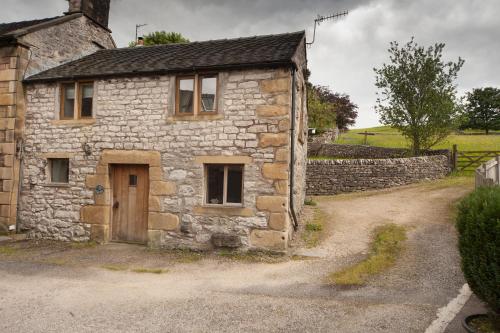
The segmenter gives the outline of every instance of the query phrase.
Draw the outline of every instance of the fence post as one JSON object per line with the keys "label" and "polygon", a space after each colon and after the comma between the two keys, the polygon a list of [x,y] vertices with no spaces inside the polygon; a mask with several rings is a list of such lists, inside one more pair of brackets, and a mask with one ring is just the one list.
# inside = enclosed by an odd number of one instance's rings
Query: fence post
{"label": "fence post", "polygon": [[457,144],[455,144],[453,145],[452,158],[452,170],[455,171],[457,170],[458,155],[457,152]]}
{"label": "fence post", "polygon": [[497,155],[496,158],[496,163],[497,161],[496,168],[496,184],[499,185],[500,185],[500,155]]}

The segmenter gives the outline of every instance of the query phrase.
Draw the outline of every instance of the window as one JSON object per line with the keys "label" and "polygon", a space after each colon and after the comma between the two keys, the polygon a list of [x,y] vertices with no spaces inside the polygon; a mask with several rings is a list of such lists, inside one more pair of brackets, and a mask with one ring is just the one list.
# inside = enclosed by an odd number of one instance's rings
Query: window
{"label": "window", "polygon": [[176,84],[176,114],[183,116],[191,116],[213,114],[217,113],[217,76],[213,75],[196,75],[192,76],[178,77]]}
{"label": "window", "polygon": [[61,104],[60,119],[66,120],[70,120],[84,118],[92,118],[93,114],[93,104],[94,86],[92,82],[77,82],[75,83],[65,83],[61,85]]}
{"label": "window", "polygon": [[69,159],[65,158],[49,158],[50,180],[51,183],[69,183]]}
{"label": "window", "polygon": [[205,164],[206,186],[206,204],[221,205],[241,205],[243,202],[243,165],[237,164],[223,165],[225,164]]}
{"label": "window", "polygon": [[136,187],[137,185],[137,175],[129,175],[129,186],[132,187]]}

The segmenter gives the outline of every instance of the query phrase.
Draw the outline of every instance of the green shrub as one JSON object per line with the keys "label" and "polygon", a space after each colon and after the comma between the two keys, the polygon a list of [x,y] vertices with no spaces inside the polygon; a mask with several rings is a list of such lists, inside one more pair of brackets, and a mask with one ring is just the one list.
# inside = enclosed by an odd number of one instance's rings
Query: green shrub
{"label": "green shrub", "polygon": [[459,234],[459,248],[462,259],[462,267],[466,280],[473,291],[477,296],[488,304],[497,323],[500,316],[500,187],[485,187],[478,189],[462,200],[458,207],[457,226]]}

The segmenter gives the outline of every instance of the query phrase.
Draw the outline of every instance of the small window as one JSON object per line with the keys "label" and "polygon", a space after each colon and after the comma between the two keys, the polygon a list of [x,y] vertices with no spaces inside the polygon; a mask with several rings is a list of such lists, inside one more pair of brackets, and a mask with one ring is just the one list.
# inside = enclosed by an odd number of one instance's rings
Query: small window
{"label": "small window", "polygon": [[62,94],[63,98],[62,99],[63,103],[62,108],[62,113],[61,118],[64,119],[73,119],[74,117],[75,99],[75,85],[73,84],[64,84],[62,87]]}
{"label": "small window", "polygon": [[80,94],[81,98],[80,99],[80,116],[83,118],[91,118],[92,116],[93,98],[93,84],[91,83],[86,83],[79,86],[81,87]]}
{"label": "small window", "polygon": [[51,183],[69,183],[69,159],[65,158],[55,158],[49,159],[50,177]]}
{"label": "small window", "polygon": [[194,114],[194,78],[180,78],[178,81],[178,89],[177,93],[178,101],[178,114]]}
{"label": "small window", "polygon": [[209,164],[205,166],[206,174],[206,204],[223,205],[241,205],[243,201],[243,165]]}
{"label": "small window", "polygon": [[182,116],[187,116],[212,115],[217,113],[217,87],[218,81],[217,76],[212,74],[208,75],[197,75],[178,77],[176,81],[176,89],[175,114]]}
{"label": "small window", "polygon": [[137,186],[137,175],[129,175],[129,186],[133,187]]}
{"label": "small window", "polygon": [[65,83],[61,85],[61,104],[60,119],[67,120],[72,120],[82,118],[92,118],[93,114],[93,104],[94,86],[92,82],[87,82],[83,83],[77,82],[75,83]]}
{"label": "small window", "polygon": [[215,112],[216,110],[216,104],[217,82],[217,77],[201,77],[199,81],[200,83],[200,113]]}

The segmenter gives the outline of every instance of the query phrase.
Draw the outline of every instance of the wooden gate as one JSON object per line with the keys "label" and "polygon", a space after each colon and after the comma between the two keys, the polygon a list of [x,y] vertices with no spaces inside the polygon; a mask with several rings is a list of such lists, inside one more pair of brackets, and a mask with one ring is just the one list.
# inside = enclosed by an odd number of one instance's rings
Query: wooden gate
{"label": "wooden gate", "polygon": [[457,145],[453,145],[452,160],[453,158],[453,171],[467,171],[474,172],[479,166],[488,161],[500,155],[500,151],[462,151],[458,150]]}

